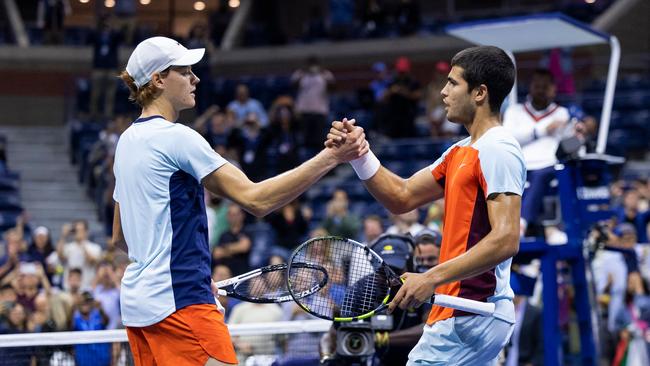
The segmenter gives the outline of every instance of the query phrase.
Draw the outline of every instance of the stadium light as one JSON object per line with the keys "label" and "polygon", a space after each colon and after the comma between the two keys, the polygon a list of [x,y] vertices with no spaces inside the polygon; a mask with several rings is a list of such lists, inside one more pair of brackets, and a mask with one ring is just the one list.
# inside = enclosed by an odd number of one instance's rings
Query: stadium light
{"label": "stadium light", "polygon": [[89,2],[91,0],[79,0],[80,3],[84,4]]}
{"label": "stadium light", "polygon": [[196,11],[203,11],[206,7],[206,6],[205,2],[201,1],[196,1],[193,6]]}
{"label": "stadium light", "polygon": [[228,2],[228,6],[232,8],[236,8],[239,7],[240,3],[240,0],[229,0]]}
{"label": "stadium light", "polygon": [[104,5],[105,7],[110,8],[114,7],[115,5],[115,0],[105,0]]}
{"label": "stadium light", "polygon": [[151,2],[151,0],[140,0],[140,4],[143,5],[149,5]]}

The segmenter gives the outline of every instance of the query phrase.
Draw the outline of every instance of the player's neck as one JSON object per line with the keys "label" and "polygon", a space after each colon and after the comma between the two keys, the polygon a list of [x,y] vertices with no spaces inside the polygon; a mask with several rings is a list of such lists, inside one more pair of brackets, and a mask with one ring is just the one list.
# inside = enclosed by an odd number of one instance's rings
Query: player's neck
{"label": "player's neck", "polygon": [[150,104],[143,108],[141,116],[143,118],[159,115],[169,121],[174,122],[178,119],[178,113],[172,105],[167,99],[161,98],[157,98]]}
{"label": "player's neck", "polygon": [[501,125],[500,119],[498,114],[493,114],[488,110],[483,109],[479,108],[476,112],[474,119],[469,124],[465,126],[471,138],[471,144],[475,143],[482,136],[490,129]]}

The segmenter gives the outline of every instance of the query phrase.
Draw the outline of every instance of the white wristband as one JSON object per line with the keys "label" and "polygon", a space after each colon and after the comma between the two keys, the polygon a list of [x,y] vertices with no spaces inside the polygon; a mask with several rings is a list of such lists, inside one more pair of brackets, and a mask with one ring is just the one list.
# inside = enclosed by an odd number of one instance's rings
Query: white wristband
{"label": "white wristband", "polygon": [[380,161],[378,159],[370,149],[366,154],[361,157],[354,160],[350,161],[350,163],[358,176],[362,180],[367,180],[374,176],[379,169],[381,165]]}

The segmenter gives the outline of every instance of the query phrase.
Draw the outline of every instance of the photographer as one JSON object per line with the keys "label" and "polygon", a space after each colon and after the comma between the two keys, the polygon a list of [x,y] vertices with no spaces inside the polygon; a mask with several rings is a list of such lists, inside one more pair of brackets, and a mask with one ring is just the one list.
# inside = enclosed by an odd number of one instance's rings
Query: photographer
{"label": "photographer", "polygon": [[[390,315],[375,316],[370,323],[344,324],[335,324],[321,341],[322,364],[329,365],[404,365],[407,361],[409,352],[420,338],[430,307],[425,305],[415,309],[408,309],[404,311],[398,309]],[[440,234],[428,229],[423,229],[413,239],[409,236],[385,234],[379,237],[370,247],[379,254],[395,273],[401,274],[407,271],[423,272],[437,264],[440,242]],[[343,338],[354,332],[370,332],[373,340],[375,353],[373,357],[358,357],[345,355],[351,353],[346,350],[337,349],[337,345],[342,341],[338,338]],[[383,328],[388,325],[388,329]]]}

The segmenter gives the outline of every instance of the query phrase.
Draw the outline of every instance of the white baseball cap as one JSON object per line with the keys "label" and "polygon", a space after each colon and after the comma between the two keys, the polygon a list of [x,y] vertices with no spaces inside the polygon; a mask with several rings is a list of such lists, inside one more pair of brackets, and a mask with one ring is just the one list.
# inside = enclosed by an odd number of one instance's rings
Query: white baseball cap
{"label": "white baseball cap", "polygon": [[165,37],[158,36],[149,38],[138,44],[129,58],[126,69],[128,73],[134,80],[138,89],[150,81],[153,74],[164,70],[171,66],[187,66],[195,64],[201,60],[205,52],[205,48],[193,49],[189,50],[178,42],[172,39]]}

